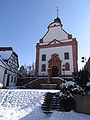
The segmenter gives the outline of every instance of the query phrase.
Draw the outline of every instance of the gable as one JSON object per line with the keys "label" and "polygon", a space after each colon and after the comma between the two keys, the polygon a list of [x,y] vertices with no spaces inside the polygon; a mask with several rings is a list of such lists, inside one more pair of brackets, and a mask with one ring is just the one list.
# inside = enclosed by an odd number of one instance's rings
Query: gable
{"label": "gable", "polygon": [[62,44],[62,42],[55,39],[53,41],[49,42],[49,46],[51,44]]}
{"label": "gable", "polygon": [[55,40],[53,39],[59,40],[59,41],[64,39],[68,39],[68,33],[67,33],[59,26],[55,26],[57,27],[53,27],[49,28],[48,32],[46,33],[42,39],[43,39],[43,42],[49,42]]}
{"label": "gable", "polygon": [[0,55],[3,60],[8,60],[10,57],[12,53],[12,51],[0,51]]}

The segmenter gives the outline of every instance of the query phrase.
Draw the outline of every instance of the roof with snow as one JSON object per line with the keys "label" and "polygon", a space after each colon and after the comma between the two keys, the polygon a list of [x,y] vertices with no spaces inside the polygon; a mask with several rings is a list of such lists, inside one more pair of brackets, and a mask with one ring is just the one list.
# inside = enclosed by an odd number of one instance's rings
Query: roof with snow
{"label": "roof with snow", "polygon": [[7,51],[8,50],[13,51],[12,47],[0,47],[0,51]]}
{"label": "roof with snow", "polygon": [[8,51],[0,51],[0,55],[3,60],[8,60],[10,57],[13,51],[12,51],[6,50]]}
{"label": "roof with snow", "polygon": [[0,55],[3,60],[8,60],[10,57],[12,53],[17,57],[19,56],[13,51],[12,47],[0,47]]}

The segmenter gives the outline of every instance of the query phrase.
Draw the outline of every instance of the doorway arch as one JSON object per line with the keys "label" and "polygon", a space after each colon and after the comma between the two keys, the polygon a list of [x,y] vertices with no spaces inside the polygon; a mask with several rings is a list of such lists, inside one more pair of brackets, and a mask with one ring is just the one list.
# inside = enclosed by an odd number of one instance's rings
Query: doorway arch
{"label": "doorway arch", "polygon": [[52,77],[57,77],[58,75],[58,67],[57,66],[53,66],[52,69]]}
{"label": "doorway arch", "polygon": [[61,74],[61,61],[58,54],[54,53],[56,54],[52,54],[50,60],[48,62],[48,68],[52,69],[51,70],[51,76],[56,77],[60,76]]}

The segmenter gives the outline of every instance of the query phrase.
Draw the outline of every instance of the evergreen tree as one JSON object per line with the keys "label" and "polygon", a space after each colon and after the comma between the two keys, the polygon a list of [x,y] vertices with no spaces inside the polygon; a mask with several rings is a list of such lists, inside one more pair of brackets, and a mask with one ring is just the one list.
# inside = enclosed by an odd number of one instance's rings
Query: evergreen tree
{"label": "evergreen tree", "polygon": [[25,68],[26,67],[22,65],[19,69],[19,73],[23,76],[26,77],[27,75],[27,69]]}
{"label": "evergreen tree", "polygon": [[84,69],[85,70],[81,70],[77,73],[74,73],[74,78],[77,84],[82,87],[84,88],[89,80],[88,75],[89,77],[89,75],[88,71]]}

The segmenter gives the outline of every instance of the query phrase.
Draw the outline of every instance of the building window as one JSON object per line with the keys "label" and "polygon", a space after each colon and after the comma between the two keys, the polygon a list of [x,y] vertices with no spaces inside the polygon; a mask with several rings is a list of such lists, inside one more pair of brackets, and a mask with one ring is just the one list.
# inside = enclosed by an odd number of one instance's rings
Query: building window
{"label": "building window", "polygon": [[14,83],[16,83],[16,77],[14,77]]}
{"label": "building window", "polygon": [[46,65],[44,63],[42,66],[42,71],[46,71]]}
{"label": "building window", "polygon": [[11,82],[13,82],[13,76],[11,76]]}
{"label": "building window", "polygon": [[69,63],[65,63],[65,70],[68,71],[70,70],[70,64]]}
{"label": "building window", "polygon": [[46,54],[43,54],[42,57],[42,61],[46,61]]}
{"label": "building window", "polygon": [[65,52],[67,53],[64,53],[64,57],[65,59],[69,59],[69,52]]}

